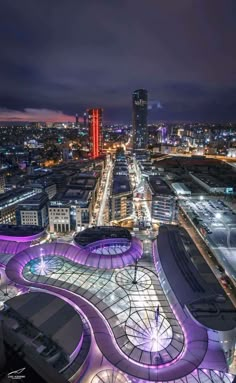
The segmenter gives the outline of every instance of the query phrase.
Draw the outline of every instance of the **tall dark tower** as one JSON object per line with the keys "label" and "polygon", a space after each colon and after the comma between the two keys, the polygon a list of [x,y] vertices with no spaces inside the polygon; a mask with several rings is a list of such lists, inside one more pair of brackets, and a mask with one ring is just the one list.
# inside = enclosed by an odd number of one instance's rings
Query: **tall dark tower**
{"label": "tall dark tower", "polygon": [[85,131],[87,128],[87,114],[88,113],[84,112],[83,117],[83,122],[84,120],[83,127]]}
{"label": "tall dark tower", "polygon": [[140,90],[135,90],[132,96],[133,119],[133,150],[146,149],[148,144],[148,138],[147,117],[148,95],[147,90],[143,89],[138,89]]}
{"label": "tall dark tower", "polygon": [[76,114],[75,119],[75,126],[78,127],[79,125],[79,119],[78,114]]}
{"label": "tall dark tower", "polygon": [[103,145],[102,138],[102,122],[103,110],[101,109],[95,108],[97,109],[90,109],[87,111],[88,115],[89,138],[90,152],[91,157],[94,158],[98,157],[101,154],[102,150],[102,143]]}

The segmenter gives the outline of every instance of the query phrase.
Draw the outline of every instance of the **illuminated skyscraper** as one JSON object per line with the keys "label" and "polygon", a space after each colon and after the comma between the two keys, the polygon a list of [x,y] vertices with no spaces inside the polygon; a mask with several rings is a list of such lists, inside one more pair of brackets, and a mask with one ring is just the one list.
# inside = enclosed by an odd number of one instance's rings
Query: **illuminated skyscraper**
{"label": "illuminated skyscraper", "polygon": [[87,110],[88,114],[89,138],[90,152],[92,158],[96,158],[97,157],[101,154],[102,150],[102,118],[103,110],[101,109],[95,108],[97,109],[91,109]]}
{"label": "illuminated skyscraper", "polygon": [[132,98],[133,114],[133,148],[134,150],[139,149],[146,149],[148,142],[147,118],[147,112],[148,94],[147,90],[141,89],[134,91]]}

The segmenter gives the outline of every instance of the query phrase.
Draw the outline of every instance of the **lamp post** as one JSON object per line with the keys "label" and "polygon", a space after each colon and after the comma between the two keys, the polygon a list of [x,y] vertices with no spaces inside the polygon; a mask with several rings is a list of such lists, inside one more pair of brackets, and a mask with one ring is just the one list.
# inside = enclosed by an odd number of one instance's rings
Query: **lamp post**
{"label": "lamp post", "polygon": [[133,284],[137,284],[137,275],[138,265],[138,261],[136,260],[135,264],[134,277],[132,282]]}

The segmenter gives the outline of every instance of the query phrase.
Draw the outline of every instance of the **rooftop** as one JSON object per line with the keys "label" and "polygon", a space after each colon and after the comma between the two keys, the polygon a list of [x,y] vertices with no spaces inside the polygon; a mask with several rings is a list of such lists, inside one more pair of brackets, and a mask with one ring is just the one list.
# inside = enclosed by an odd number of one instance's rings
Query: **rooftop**
{"label": "rooftop", "polygon": [[13,205],[22,200],[24,200],[34,194],[36,193],[31,189],[33,188],[18,188],[20,189],[16,189],[13,191],[9,191],[1,195],[0,196],[0,209],[3,209],[8,206]]}
{"label": "rooftop", "polygon": [[127,176],[129,173],[129,171],[127,165],[117,165],[117,163],[114,167],[113,171],[113,175],[115,176],[119,175],[123,175]]}
{"label": "rooftop", "polygon": [[127,176],[123,175],[118,175],[113,177],[112,192],[113,195],[116,194],[128,193],[131,192],[131,188],[130,184],[129,179]]}
{"label": "rooftop", "polygon": [[234,187],[235,185],[236,180],[230,180],[227,178],[219,178],[219,175],[214,175],[200,173],[194,172],[191,174],[196,177],[201,181],[208,185],[209,187],[216,188],[221,188]]}
{"label": "rooftop", "polygon": [[74,176],[70,182],[70,185],[75,185],[81,188],[91,190],[95,188],[97,183],[97,178],[96,176],[86,175],[77,175],[79,176]]}
{"label": "rooftop", "polygon": [[26,199],[22,202],[19,205],[18,203],[18,208],[21,208],[27,206],[32,206],[35,208],[40,208],[41,206],[46,204],[48,200],[48,197],[46,193],[42,192],[43,193],[38,193]]}
{"label": "rooftop", "polygon": [[236,328],[236,310],[209,267],[202,256],[199,252],[191,238],[184,229],[176,226],[164,225],[159,228],[159,234],[157,239],[158,251],[162,267],[174,294],[182,307],[186,307],[195,319],[204,326],[220,331],[226,331]]}
{"label": "rooftop", "polygon": [[162,178],[155,176],[150,176],[148,182],[151,188],[153,194],[166,195],[174,195],[173,191],[171,189],[168,185]]}
{"label": "rooftop", "polygon": [[82,188],[70,186],[71,187],[68,187],[62,192],[57,193],[51,200],[50,202],[50,206],[53,206],[59,202],[59,203],[66,204],[74,203],[75,204],[81,204],[79,203],[85,204],[89,203],[90,199],[90,193],[92,193],[88,190],[85,190]]}
{"label": "rooftop", "polygon": [[[6,304],[8,308],[15,311],[19,316],[21,318],[25,320],[41,333],[54,342],[69,356],[72,354],[80,342],[83,332],[83,325],[79,314],[74,309],[74,308],[63,300],[53,295],[41,292],[28,292],[30,293],[20,295],[8,300]],[[20,328],[18,332],[21,332]]]}
{"label": "rooftop", "polygon": [[175,192],[179,195],[184,194],[182,195],[187,194],[191,194],[191,192],[188,188],[184,183],[179,183],[175,182],[177,183],[172,183],[171,185]]}

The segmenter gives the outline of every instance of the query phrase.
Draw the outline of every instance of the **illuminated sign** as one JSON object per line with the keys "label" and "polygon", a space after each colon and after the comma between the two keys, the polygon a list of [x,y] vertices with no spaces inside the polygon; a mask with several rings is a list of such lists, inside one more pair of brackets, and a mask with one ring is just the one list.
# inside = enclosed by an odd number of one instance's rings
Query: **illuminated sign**
{"label": "illuminated sign", "polygon": [[226,194],[232,194],[233,192],[233,187],[229,187],[225,189]]}

